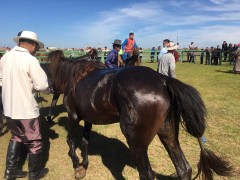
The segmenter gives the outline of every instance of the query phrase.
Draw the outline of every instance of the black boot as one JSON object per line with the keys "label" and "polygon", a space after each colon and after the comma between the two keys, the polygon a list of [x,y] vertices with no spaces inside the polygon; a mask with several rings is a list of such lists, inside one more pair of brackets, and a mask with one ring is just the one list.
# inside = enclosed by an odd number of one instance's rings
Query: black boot
{"label": "black boot", "polygon": [[4,126],[2,117],[1,116],[0,114],[0,134],[1,134]]}
{"label": "black boot", "polygon": [[8,148],[6,160],[6,168],[4,178],[5,179],[9,180],[18,178],[22,178],[27,176],[27,172],[25,171],[20,170],[18,167],[18,163],[21,150],[22,143],[15,141],[10,141]]}
{"label": "black boot", "polygon": [[29,180],[38,180],[42,178],[48,173],[48,169],[46,168],[42,168],[42,153],[37,153],[39,154],[29,154],[29,165],[28,163],[29,169]]}

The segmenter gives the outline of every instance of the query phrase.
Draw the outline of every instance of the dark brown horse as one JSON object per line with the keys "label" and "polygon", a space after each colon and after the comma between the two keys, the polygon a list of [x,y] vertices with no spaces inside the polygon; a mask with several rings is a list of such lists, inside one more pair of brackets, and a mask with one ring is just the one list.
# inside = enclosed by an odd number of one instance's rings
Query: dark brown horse
{"label": "dark brown horse", "polygon": [[[47,117],[48,122],[51,123],[53,122],[52,117],[55,108],[58,100],[61,94],[59,91],[53,91],[53,96],[51,104]],[[93,60],[98,60],[98,51],[96,49],[92,48],[89,52],[82,56],[78,57],[72,57],[71,60],[76,60],[76,61],[84,59]],[[51,85],[51,75],[49,71],[49,64],[47,63],[41,63],[41,66],[47,75],[49,82],[50,87]],[[62,53],[61,56],[64,56],[64,54],[61,50]]]}
{"label": "dark brown horse", "polygon": [[134,49],[130,57],[125,60],[125,66],[139,66],[140,62],[139,55],[139,48],[134,48]]}
{"label": "dark brown horse", "polygon": [[[198,139],[201,150],[197,176],[202,172],[203,179],[212,179],[213,171],[219,175],[226,176],[231,175],[231,168],[227,162],[218,157],[211,151],[206,149],[203,145],[201,140],[206,126],[206,111],[204,103],[196,89],[175,79],[162,75],[147,67],[138,66],[110,69],[106,69],[105,65],[100,62],[86,60],[74,61],[63,57],[61,50],[49,53],[50,69],[52,80],[52,84],[55,90],[64,93],[64,97],[63,101],[68,113],[68,132],[67,141],[70,149],[69,154],[72,160],[75,171],[75,177],[78,179],[85,177],[88,164],[88,146],[92,124],[101,125],[115,123],[119,122],[121,130],[127,140],[128,145],[137,166],[140,179],[153,180],[154,176],[147,154],[148,146],[157,134],[166,149],[176,169],[179,179],[190,180],[192,175],[192,170],[181,149],[178,138],[179,132],[179,124],[182,122],[187,132]],[[81,154],[83,159],[81,164],[75,151],[76,147],[75,141],[76,135],[76,128],[81,119],[85,121],[82,143],[82,152]]]}

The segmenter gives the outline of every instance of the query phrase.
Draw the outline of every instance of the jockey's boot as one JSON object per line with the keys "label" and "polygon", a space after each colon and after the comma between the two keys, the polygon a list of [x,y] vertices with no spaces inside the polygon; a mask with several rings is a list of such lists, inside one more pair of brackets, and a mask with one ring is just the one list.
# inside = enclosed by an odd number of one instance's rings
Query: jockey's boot
{"label": "jockey's boot", "polygon": [[48,172],[48,168],[43,168],[42,165],[42,151],[41,153],[35,154],[29,154],[29,165],[28,163],[29,171],[29,180],[38,180],[44,177]]}
{"label": "jockey's boot", "polygon": [[20,142],[14,141],[11,140],[9,143],[6,160],[6,171],[5,169],[4,179],[10,180],[18,178],[22,178],[27,176],[27,172],[25,171],[20,170],[18,166],[19,159],[21,151],[21,148],[22,144]]}

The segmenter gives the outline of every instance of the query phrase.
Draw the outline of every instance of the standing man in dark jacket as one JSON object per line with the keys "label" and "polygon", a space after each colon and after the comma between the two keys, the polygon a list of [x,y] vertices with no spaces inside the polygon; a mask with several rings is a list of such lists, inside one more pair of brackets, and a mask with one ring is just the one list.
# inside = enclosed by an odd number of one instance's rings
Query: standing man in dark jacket
{"label": "standing man in dark jacket", "polygon": [[222,48],[222,49],[224,56],[224,60],[222,61],[226,62],[227,58],[228,50],[228,45],[226,41],[223,41]]}
{"label": "standing man in dark jacket", "polygon": [[210,65],[211,64],[210,59],[210,51],[208,47],[205,49],[206,55],[206,59],[205,63],[206,65]]}
{"label": "standing man in dark jacket", "polygon": [[220,64],[221,50],[219,47],[219,45],[218,45],[215,51],[216,51],[216,58],[214,64],[217,65],[218,65],[219,62]]}

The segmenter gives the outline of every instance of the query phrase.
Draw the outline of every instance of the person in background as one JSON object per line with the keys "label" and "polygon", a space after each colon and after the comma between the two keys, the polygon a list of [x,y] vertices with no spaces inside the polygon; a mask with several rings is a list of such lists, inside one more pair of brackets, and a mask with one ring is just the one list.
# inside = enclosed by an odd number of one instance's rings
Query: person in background
{"label": "person in background", "polygon": [[118,53],[121,59],[123,58],[123,52],[121,48]]}
{"label": "person in background", "polygon": [[131,57],[131,56],[133,52],[134,48],[137,48],[137,46],[136,42],[134,38],[134,34],[135,33],[131,32],[129,33],[129,37],[125,39],[123,43],[122,44],[122,48],[124,51],[123,58],[124,62],[127,58]]}
{"label": "person in background", "polygon": [[107,57],[109,50],[108,52],[107,46],[105,46],[103,52],[104,50],[104,61],[105,61]]}
{"label": "person in background", "polygon": [[228,45],[226,41],[223,41],[222,48],[222,49],[224,56],[224,60],[222,61],[226,62],[228,53]]}
{"label": "person in background", "polygon": [[113,46],[113,49],[109,52],[107,58],[106,56],[105,65],[109,68],[116,68],[120,66],[119,57],[118,51],[119,52],[121,48],[121,40],[115,39],[113,43],[112,42]]}
{"label": "person in background", "polygon": [[206,63],[206,65],[210,65],[211,64],[210,59],[210,51],[208,47],[205,49],[206,57],[205,65]]}
{"label": "person in background", "polygon": [[150,58],[151,62],[154,62],[154,58],[156,50],[155,51],[155,47],[152,47],[151,51],[150,52]]}
{"label": "person in background", "polygon": [[[167,48],[169,46],[170,40],[169,39],[165,39],[164,41],[163,39],[163,47],[160,52],[158,56],[158,58],[160,61],[161,56],[167,53],[168,49],[167,51]],[[158,63],[157,71],[159,71],[159,62]]]}
{"label": "person in background", "polygon": [[203,64],[204,54],[204,49],[201,49],[200,60],[200,64]]}
{"label": "person in background", "polygon": [[216,57],[214,61],[214,64],[217,65],[220,63],[221,51],[221,50],[219,46],[220,45],[218,45],[215,51],[216,51]]}
{"label": "person in background", "polygon": [[177,50],[181,50],[181,47],[179,43],[177,43]]}
{"label": "person in background", "polygon": [[210,63],[212,66],[214,64],[215,52],[215,48],[213,47],[211,47],[210,52],[211,52],[211,56]]}
{"label": "person in background", "polygon": [[233,51],[236,51],[238,49],[238,45],[236,44],[234,44],[233,47]]}
{"label": "person in background", "polygon": [[161,50],[161,46],[158,46],[157,50],[156,51],[157,59],[157,63],[159,61],[159,57],[158,57]]}
{"label": "person in background", "polygon": [[140,63],[142,63],[143,50],[141,46],[139,49],[139,55]]}
{"label": "person in background", "polygon": [[[194,52],[195,51],[190,51],[188,54],[188,62],[191,63],[189,62],[195,63],[194,55],[195,57]],[[189,46],[189,50],[194,50],[194,46],[192,41],[191,44]]]}
{"label": "person in background", "polygon": [[163,54],[167,53],[167,47],[169,46],[170,40],[169,39],[165,39],[164,41],[163,39],[163,47],[160,52],[158,56],[158,59],[160,59]]}
{"label": "person in background", "polygon": [[240,43],[236,46],[239,48],[236,49],[234,53],[236,60],[233,68],[234,74],[239,73],[240,73]]}
{"label": "person in background", "polygon": [[228,56],[229,54],[228,59],[230,63],[230,66],[232,64],[233,56],[233,46],[230,42],[228,48]]}
{"label": "person in background", "polygon": [[9,51],[1,58],[0,65],[0,83],[2,87],[2,101],[8,129],[10,130],[12,135],[8,147],[6,159],[6,167],[4,177],[6,179],[12,179],[21,178],[27,176],[27,172],[20,170],[18,162],[20,158],[22,147],[25,146],[28,150],[28,167],[29,171],[28,175],[30,180],[40,179],[48,173],[48,169],[42,167],[42,160],[43,148],[42,135],[40,129],[41,124],[39,117],[40,114],[38,104],[35,98],[35,94],[39,91],[49,93],[48,80],[46,74],[40,66],[39,61],[33,56],[39,49],[44,47],[44,44],[38,40],[36,33],[29,31],[21,31],[14,39],[18,46]]}
{"label": "person in background", "polygon": [[159,68],[158,72],[164,75],[169,76],[175,78],[176,78],[175,69],[176,64],[175,63],[175,59],[173,53],[173,51],[177,49],[177,45],[176,45],[172,42],[170,42],[168,47],[167,48],[167,53],[163,54],[160,58],[159,63]]}

